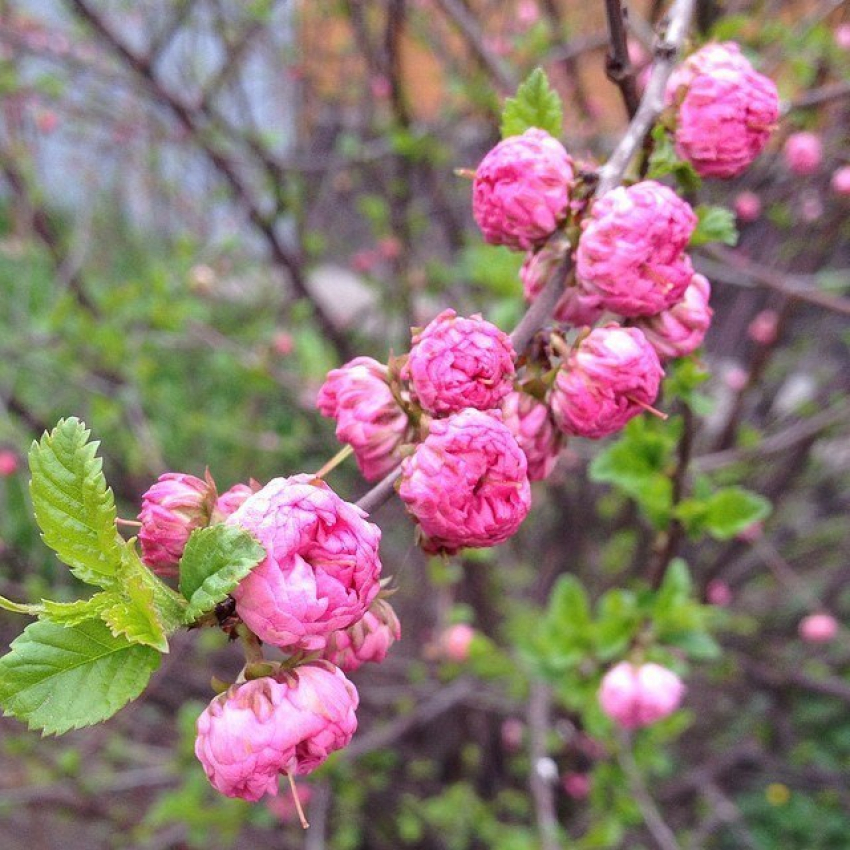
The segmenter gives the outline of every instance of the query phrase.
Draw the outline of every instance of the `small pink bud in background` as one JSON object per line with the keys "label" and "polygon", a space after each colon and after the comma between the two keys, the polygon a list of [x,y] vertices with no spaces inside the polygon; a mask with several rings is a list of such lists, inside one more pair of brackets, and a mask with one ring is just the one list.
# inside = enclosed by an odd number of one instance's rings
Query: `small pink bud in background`
{"label": "small pink bud in background", "polygon": [[746,387],[749,381],[749,374],[746,370],[739,366],[731,366],[724,374],[723,379],[725,384],[734,392],[740,392]]}
{"label": "small pink bud in background", "polygon": [[428,435],[403,462],[399,495],[418,522],[425,537],[423,544],[426,551],[453,553],[464,547],[491,547],[503,542],[515,533],[530,510],[531,497],[526,458],[513,435],[500,419],[500,413],[468,409],[447,418],[432,421]]}
{"label": "small pink bud in background", "polygon": [[736,196],[734,202],[734,206],[737,217],[741,222],[748,223],[752,222],[758,219],[761,213],[762,206],[760,198],[755,192],[749,191],[742,191]]}
{"label": "small pink bud in background", "polygon": [[356,252],[351,258],[351,265],[354,270],[364,274],[372,271],[377,266],[380,261],[380,256],[375,250],[363,249]]}
{"label": "small pink bud in background", "polygon": [[751,340],[762,345],[771,345],[777,340],[779,316],[775,310],[770,309],[766,309],[759,312],[748,325],[747,333]]}
{"label": "small pink bud in background", "polygon": [[57,128],[59,124],[59,116],[52,110],[39,110],[36,116],[36,126],[40,133],[47,134],[53,133]]}
{"label": "small pink bud in background", "polygon": [[685,249],[697,223],[697,218],[689,204],[664,185],[647,179],[630,187],[619,187],[607,193],[593,204],[589,218],[585,218],[576,254],[576,273],[580,289],[589,297],[595,297],[602,307],[623,316],[632,317],[653,315],[671,307],[681,300],[693,276],[693,267]]}
{"label": "small pink bud in background", "polygon": [[548,400],[555,422],[565,434],[598,439],[621,430],[628,421],[641,413],[656,400],[663,372],[657,353],[639,328],[624,328],[613,324],[594,329],[573,350],[559,369]]}
{"label": "small pink bud in background", "polygon": [[602,680],[599,693],[599,702],[604,713],[624,728],[631,729],[649,725],[669,715],[679,707],[686,688],[677,675],[665,667],[652,663],[637,666],[627,662],[621,662],[607,672]]}
{"label": "small pink bud in background", "polygon": [[475,635],[475,629],[468,624],[463,623],[450,626],[444,630],[439,639],[439,645],[445,658],[451,661],[462,663],[468,659],[470,647]]}
{"label": "small pink bud in background", "polygon": [[548,406],[527,393],[512,390],[502,402],[502,410],[504,421],[526,456],[528,467],[528,477],[530,481],[543,480],[551,474],[565,440],[555,423]]}
{"label": "small pink bud in background", "polygon": [[[834,192],[841,196],[850,196],[850,166],[842,166],[833,173],[831,180],[831,187]],[[850,24],[847,28],[850,29]]]}
{"label": "small pink bud in background", "polygon": [[409,427],[408,417],[393,392],[388,367],[369,357],[358,357],[339,368],[330,371],[317,396],[316,405],[322,415],[336,420],[336,436],[339,441],[352,446],[358,466],[367,481],[378,480],[398,464],[397,451],[404,441]]}
{"label": "small pink bud in background", "polygon": [[728,583],[718,579],[713,579],[708,584],[706,588],[706,597],[708,602],[719,607],[724,607],[729,605],[732,600],[732,593]]}
{"label": "small pink bud in background", "polygon": [[358,692],[339,669],[325,663],[300,665],[282,681],[266,677],[233,686],[211,701],[198,720],[195,753],[202,764],[211,784],[222,794],[255,802],[266,794],[277,795],[279,774],[294,776],[308,774],[325,761],[329,754],[347,745],[357,727],[355,712],[358,704]]}
{"label": "small pink bud in background", "polygon": [[756,521],[739,532],[735,537],[743,542],[754,543],[764,535],[764,526],[762,521]]}
{"label": "small pink bud in background", "polygon": [[515,250],[525,250],[542,244],[560,226],[567,215],[570,189],[574,177],[573,162],[559,141],[541,129],[531,128],[521,135],[504,139],[487,154],[477,168],[473,186],[473,215],[487,243],[505,245]]}
{"label": "small pink bud in background", "polygon": [[563,775],[561,782],[563,788],[566,794],[572,798],[578,800],[584,799],[590,794],[591,784],[590,776],[586,773],[574,772],[570,772]]}
{"label": "small pink bud in background", "polygon": [[360,508],[343,500],[324,482],[305,474],[271,480],[227,519],[227,523],[248,530],[266,549],[266,557],[233,591],[238,613],[250,629],[263,641],[276,646],[323,650],[331,632],[346,628],[362,618],[379,592],[381,563],[378,552],[381,535],[380,529],[366,520],[366,515]]}
{"label": "small pink bud in background", "polygon": [[334,632],[329,636],[323,657],[347,673],[355,671],[368,662],[379,663],[384,660],[390,647],[401,638],[401,626],[394,610],[386,600],[378,599],[372,605],[363,618],[346,629]]}
{"label": "small pink bud in background", "polygon": [[285,357],[291,354],[294,349],[294,341],[292,336],[289,332],[283,331],[279,331],[274,336],[272,342],[272,346],[275,353],[281,357]]}
{"label": "small pink bud in background", "polygon": [[19,468],[19,459],[17,454],[11,450],[0,450],[0,477],[8,477],[16,473]]}
{"label": "small pink bud in background", "polygon": [[661,359],[686,356],[696,350],[703,342],[711,323],[713,311],[709,305],[711,290],[708,280],[700,274],[694,274],[681,302],[656,315],[638,320],[636,324],[642,331]]}
{"label": "small pink bud in background", "polygon": [[176,473],[164,473],[158,480],[142,497],[142,507],[138,516],[141,526],[139,537],[142,561],[159,575],[176,575],[177,567],[189,537],[194,530],[208,525],[216,497],[215,486],[211,479],[203,480],[191,475]]}
{"label": "small pink bud in background", "polygon": [[386,76],[380,75],[375,75],[370,80],[370,90],[373,97],[379,100],[387,99],[391,95],[392,89],[390,80]]}
{"label": "small pink bud in background", "polygon": [[832,641],[838,633],[839,627],[838,623],[834,617],[825,613],[815,613],[807,616],[800,621],[799,628],[799,633],[802,639],[811,643],[824,643]]}
{"label": "small pink bud in background", "polygon": [[517,12],[518,21],[525,26],[529,26],[537,22],[540,17],[540,12],[536,0],[521,0]]}
{"label": "small pink bud in background", "polygon": [[786,165],[793,173],[799,176],[809,175],[817,171],[823,156],[822,143],[819,137],[811,132],[798,132],[790,135],[786,140],[783,150],[783,154]]}
{"label": "small pink bud in background", "polygon": [[845,23],[837,26],[833,32],[834,42],[841,50],[850,50],[850,23]]}
{"label": "small pink bud in background", "polygon": [[403,245],[400,240],[394,236],[387,236],[380,239],[378,243],[378,251],[384,259],[390,260],[397,259],[401,254]]}
{"label": "small pink bud in background", "polygon": [[525,724],[517,718],[508,718],[502,722],[500,733],[502,744],[505,750],[509,752],[516,752],[521,749],[525,732]]}
{"label": "small pink bud in background", "polygon": [[819,220],[823,216],[824,210],[824,206],[823,201],[819,193],[813,191],[804,193],[800,207],[800,216],[803,221],[807,223],[812,223]]}

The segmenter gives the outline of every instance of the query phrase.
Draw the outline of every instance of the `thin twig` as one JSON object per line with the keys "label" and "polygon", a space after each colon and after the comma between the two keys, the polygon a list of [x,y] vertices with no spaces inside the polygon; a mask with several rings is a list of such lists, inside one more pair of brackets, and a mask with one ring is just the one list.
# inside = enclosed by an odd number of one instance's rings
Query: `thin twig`
{"label": "thin twig", "polygon": [[548,739],[551,729],[551,691],[548,685],[538,679],[531,682],[528,709],[530,770],[529,775],[529,783],[540,841],[541,850],[559,850],[558,825],[554,791],[552,783],[539,769],[542,760],[548,757]]}
{"label": "thin twig", "polygon": [[638,93],[635,69],[631,63],[628,50],[624,11],[621,0],[605,0],[605,6],[609,37],[609,50],[606,61],[606,76],[619,87],[630,119],[634,118],[640,103],[640,98]]}

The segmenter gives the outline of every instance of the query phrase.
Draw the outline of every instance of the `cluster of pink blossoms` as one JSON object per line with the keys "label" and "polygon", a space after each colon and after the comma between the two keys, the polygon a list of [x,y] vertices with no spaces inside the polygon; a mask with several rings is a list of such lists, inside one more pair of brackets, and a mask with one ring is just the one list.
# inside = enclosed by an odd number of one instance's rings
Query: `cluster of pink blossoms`
{"label": "cluster of pink blossoms", "polygon": [[175,574],[192,531],[219,522],[248,531],[265,549],[265,558],[231,591],[239,620],[262,642],[282,649],[291,659],[278,672],[235,685],[214,699],[200,717],[195,751],[212,785],[224,795],[255,801],[266,793],[277,794],[278,775],[294,776],[311,772],[332,752],[347,745],[356,728],[357,690],[343,675],[367,662],[382,662],[393,642],[400,638],[400,625],[391,605],[379,597],[381,568],[379,554],[380,530],[366,519],[364,511],[338,497],[325,482],[305,474],[271,480],[266,486],[239,484],[218,497],[213,480],[169,472],[145,493],[140,518],[144,561],[161,574]]}

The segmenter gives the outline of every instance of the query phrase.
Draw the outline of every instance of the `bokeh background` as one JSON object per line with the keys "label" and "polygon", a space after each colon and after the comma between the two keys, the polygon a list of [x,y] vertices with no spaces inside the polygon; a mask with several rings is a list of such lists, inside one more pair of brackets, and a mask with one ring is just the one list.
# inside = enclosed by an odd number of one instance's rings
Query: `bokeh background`
{"label": "bokeh background", "polygon": [[[689,672],[686,708],[636,741],[634,764],[617,758],[617,744],[581,721],[593,691],[566,669],[556,638],[535,632],[552,588],[565,573],[578,577],[592,598],[641,576],[652,554],[653,529],[643,502],[588,476],[596,445],[570,443],[552,480],[535,488],[535,514],[503,548],[445,563],[421,555],[397,501],[380,508],[385,571],[394,576],[404,637],[384,664],[353,675],[361,694],[360,729],[352,745],[304,784],[312,828],[302,835],[286,796],[255,807],[215,795],[192,754],[195,717],[212,694],[210,677],[235,677],[241,658],[220,633],[181,634],[145,695],[103,726],[44,741],[11,719],[0,720],[0,844],[5,850],[65,848],[403,848],[529,850],[540,847],[541,777],[565,847],[656,847],[643,825],[651,804],[688,848],[826,850],[850,846],[850,592],[848,389],[850,382],[850,199],[830,185],[835,170],[850,163],[850,10],[845,2],[699,1],[694,45],[710,37],[740,40],[779,86],[787,108],[772,145],[743,179],[696,189],[691,200],[734,207],[743,191],[756,194],[760,212],[740,219],[738,245],[703,248],[696,264],[712,281],[715,319],[702,360],[709,369],[694,433],[693,468],[722,483],[742,483],[774,502],[764,526],[728,540],[681,541],[697,591],[710,608],[715,640]],[[40,541],[28,503],[26,453],[30,442],[64,415],[83,417],[98,438],[122,517],[135,517],[141,495],[163,470],[213,474],[220,487],[316,469],[337,451],[332,425],[314,410],[315,393],[327,370],[360,353],[382,358],[409,348],[409,330],[448,305],[510,327],[524,310],[516,255],[484,245],[471,220],[469,182],[453,169],[472,168],[497,140],[500,105],[534,66],[542,66],[565,101],[564,143],[589,171],[604,160],[627,123],[618,89],[606,79],[604,7],[572,0],[6,0],[0,4],[0,348],[0,593],[16,599],[72,598],[81,591]],[[819,134],[824,161],[807,177],[791,174],[781,155],[784,139],[801,128]],[[646,66],[665,3],[630,4],[633,61]],[[802,616],[826,610],[843,623],[839,638],[827,645],[805,644],[796,632]],[[446,661],[439,635],[457,621],[473,624],[477,635],[466,663]],[[333,474],[334,487],[352,501],[368,490],[352,463]],[[0,642],[6,648],[23,622],[3,612]]]}

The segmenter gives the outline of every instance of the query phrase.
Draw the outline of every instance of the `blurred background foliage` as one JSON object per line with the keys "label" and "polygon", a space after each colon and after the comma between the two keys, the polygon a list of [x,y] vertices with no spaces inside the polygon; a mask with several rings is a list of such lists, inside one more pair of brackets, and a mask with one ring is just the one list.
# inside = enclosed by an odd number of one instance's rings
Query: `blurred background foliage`
{"label": "blurred background foliage", "polygon": [[[849,557],[848,324],[850,200],[829,188],[832,173],[849,162],[850,54],[846,3],[699,0],[696,44],[710,37],[739,39],[777,81],[788,108],[773,144],[743,179],[688,190],[693,203],[732,205],[743,190],[758,194],[762,213],[739,224],[738,245],[700,248],[696,265],[712,280],[716,317],[703,354],[669,376],[663,397],[670,422],[635,421],[617,442],[569,444],[551,481],[535,487],[535,511],[518,536],[497,551],[471,552],[448,563],[421,556],[398,503],[381,508],[386,573],[395,576],[404,637],[384,665],[354,675],[361,694],[360,729],[353,745],[302,785],[313,827],[302,836],[286,796],[253,807],[213,793],[192,753],[195,717],[211,695],[210,676],[235,677],[241,661],[219,634],[180,635],[146,695],[102,727],[43,742],[11,720],[0,721],[0,841],[4,848],[422,848],[524,850],[557,844],[584,849],[659,846],[652,819],[662,819],[682,848],[823,850],[847,846],[850,823]],[[524,310],[516,254],[485,246],[471,224],[468,183],[452,169],[473,166],[498,138],[500,104],[533,67],[542,65],[565,101],[564,144],[590,170],[611,151],[626,122],[617,89],[604,78],[604,6],[556,0],[304,0],[8,0],[0,4],[0,444],[8,452],[0,487],[0,593],[19,599],[74,597],[73,580],[41,544],[28,504],[25,456],[30,441],[62,416],[79,415],[95,431],[123,517],[135,517],[141,493],[166,469],[201,475],[207,466],[221,487],[317,468],[336,451],[331,422],[320,419],[312,403],[326,371],[360,352],[382,358],[409,347],[408,330],[448,305],[509,327]],[[634,648],[688,676],[687,709],[627,740],[597,710],[595,693],[602,670]],[[813,130],[825,144],[821,166],[807,178],[791,175],[780,156],[784,138],[797,129]],[[664,3],[630,5],[635,62],[646,64]],[[805,644],[796,635],[801,616],[823,609],[846,625],[831,645]],[[439,635],[457,621],[477,629],[468,661],[447,660]],[[352,500],[367,490],[352,465],[333,474],[333,486]],[[672,534],[676,555],[657,590],[651,574]],[[4,613],[0,637],[7,646],[22,624]],[[776,331],[760,337],[751,324],[758,315]],[[690,473],[680,463],[687,433]]]}

